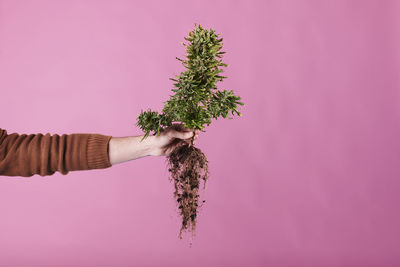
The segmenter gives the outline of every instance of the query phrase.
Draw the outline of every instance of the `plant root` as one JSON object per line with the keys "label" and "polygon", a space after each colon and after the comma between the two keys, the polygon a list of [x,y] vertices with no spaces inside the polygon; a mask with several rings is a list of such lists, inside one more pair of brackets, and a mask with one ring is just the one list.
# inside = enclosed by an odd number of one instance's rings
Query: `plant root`
{"label": "plant root", "polygon": [[[170,181],[174,180],[174,185],[175,189],[174,193],[174,197],[179,207],[182,218],[182,223],[178,238],[182,239],[182,232],[185,230],[191,231],[193,238],[196,228],[196,219],[199,205],[198,204],[200,195],[199,194],[200,181],[203,180],[204,190],[205,188],[206,182],[209,176],[208,167],[208,161],[204,153],[199,149],[189,144],[185,144],[175,148],[167,158],[169,167],[168,171],[171,173]],[[205,199],[201,202],[204,203]]]}

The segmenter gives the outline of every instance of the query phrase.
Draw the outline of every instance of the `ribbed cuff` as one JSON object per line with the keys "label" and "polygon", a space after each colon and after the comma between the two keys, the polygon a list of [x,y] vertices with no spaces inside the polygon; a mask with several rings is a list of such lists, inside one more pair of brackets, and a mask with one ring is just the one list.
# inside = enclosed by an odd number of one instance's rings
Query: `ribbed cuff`
{"label": "ribbed cuff", "polygon": [[112,136],[108,136],[99,134],[91,134],[88,139],[87,150],[87,161],[89,169],[102,169],[107,168],[113,166],[110,162],[109,155],[109,142]]}

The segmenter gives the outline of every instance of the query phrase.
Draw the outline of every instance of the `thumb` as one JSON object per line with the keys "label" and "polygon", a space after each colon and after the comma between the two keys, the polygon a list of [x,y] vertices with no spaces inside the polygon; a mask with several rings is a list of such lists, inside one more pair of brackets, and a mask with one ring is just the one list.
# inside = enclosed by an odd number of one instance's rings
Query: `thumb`
{"label": "thumb", "polygon": [[176,138],[183,139],[187,139],[192,137],[193,136],[193,132],[192,131],[182,132],[177,131],[173,131],[172,133],[171,131],[171,136]]}

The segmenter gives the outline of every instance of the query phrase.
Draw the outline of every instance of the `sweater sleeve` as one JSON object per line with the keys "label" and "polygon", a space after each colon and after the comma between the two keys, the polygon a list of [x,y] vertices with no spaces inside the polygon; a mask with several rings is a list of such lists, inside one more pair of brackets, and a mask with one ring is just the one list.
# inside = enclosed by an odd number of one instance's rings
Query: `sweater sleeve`
{"label": "sweater sleeve", "polygon": [[83,133],[64,134],[60,136],[57,134],[52,135],[48,134],[20,134],[16,133],[8,134],[6,130],[0,128],[0,175],[9,176],[20,176],[29,177],[38,174],[42,176],[52,175],[57,171],[64,175],[71,171],[97,169],[104,169],[112,166],[109,157],[109,142],[112,136],[103,135],[99,134]]}

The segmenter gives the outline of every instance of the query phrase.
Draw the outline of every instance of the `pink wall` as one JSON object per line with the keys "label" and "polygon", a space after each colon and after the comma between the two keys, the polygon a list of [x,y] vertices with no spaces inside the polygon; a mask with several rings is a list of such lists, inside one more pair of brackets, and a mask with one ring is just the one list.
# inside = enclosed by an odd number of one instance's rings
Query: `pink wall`
{"label": "pink wall", "polygon": [[72,172],[65,176],[58,173],[47,177],[0,177],[0,266],[268,266],[400,266],[400,260],[400,122],[400,1],[197,1],[72,1],[56,0],[24,1],[0,0],[0,80],[1,104],[0,128],[19,133],[98,133],[116,136],[139,135],[140,131],[134,124],[141,109],[159,109],[169,96],[172,82],[168,79],[184,70],[175,57],[184,56],[184,47],[180,44],[196,22],[223,34],[227,80],[220,84],[220,89],[233,89],[244,100],[243,117],[234,120],[216,121],[199,137],[198,146],[208,155],[212,175],[205,191],[206,204],[199,214],[197,235],[190,249],[188,234],[182,241],[177,238],[180,223],[172,196],[173,186],[169,181],[164,158],[149,157],[99,170]]}

